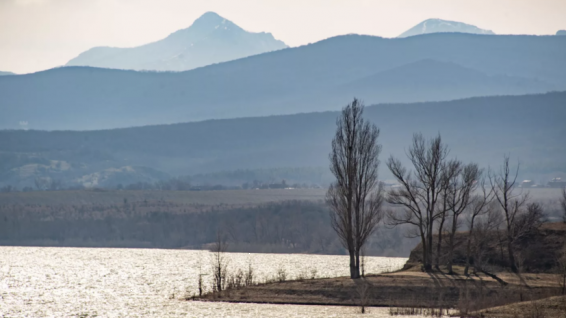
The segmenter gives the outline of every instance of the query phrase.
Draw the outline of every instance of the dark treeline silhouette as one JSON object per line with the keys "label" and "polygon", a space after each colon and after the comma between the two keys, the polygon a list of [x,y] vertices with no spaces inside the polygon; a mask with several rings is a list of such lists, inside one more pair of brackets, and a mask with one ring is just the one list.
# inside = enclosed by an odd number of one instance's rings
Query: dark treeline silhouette
{"label": "dark treeline silhouette", "polygon": [[[129,202],[125,200],[119,204],[62,204],[52,205],[18,204],[0,206],[0,245],[76,246],[178,248],[206,248],[217,239],[217,233],[222,233],[229,242],[230,251],[255,252],[290,252],[330,254],[344,254],[344,250],[333,233],[330,225],[329,212],[325,205],[321,202],[290,201],[257,205],[248,204],[238,205],[213,205],[181,204],[162,201],[149,201]],[[403,239],[401,230],[393,229],[379,234],[382,238],[369,244],[366,252],[370,255],[387,255],[396,256],[407,255],[414,245],[413,241]]]}
{"label": "dark treeline silhouette", "polygon": [[[31,184],[19,187],[11,184],[6,184],[0,187],[0,192],[15,192],[77,190],[86,189],[147,190],[201,191],[214,190],[254,189],[315,188],[325,187],[331,179],[330,173],[320,167],[302,167],[298,168],[243,169],[231,171],[222,171],[214,173],[207,173],[171,178],[164,178],[154,181],[136,181],[142,176],[123,175],[111,176],[96,186],[90,185],[84,185],[72,180],[66,180],[61,176],[36,177]],[[13,155],[4,156],[0,155],[0,164],[10,165],[10,159]]]}

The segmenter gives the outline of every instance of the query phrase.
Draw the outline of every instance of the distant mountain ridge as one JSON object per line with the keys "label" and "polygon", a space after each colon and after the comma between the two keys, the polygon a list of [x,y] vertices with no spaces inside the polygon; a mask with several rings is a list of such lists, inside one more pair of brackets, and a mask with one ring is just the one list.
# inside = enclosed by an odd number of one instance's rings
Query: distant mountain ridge
{"label": "distant mountain ridge", "polygon": [[0,71],[0,76],[13,75],[15,75],[15,73],[9,72]]}
{"label": "distant mountain ridge", "polygon": [[[281,167],[323,167],[327,171],[331,140],[336,128],[337,111],[275,116],[242,118],[94,131],[64,131],[8,130],[0,131],[0,186],[10,184],[20,187],[33,182],[35,176],[70,180],[67,185],[78,179],[82,184],[115,184],[124,180],[145,180],[162,176],[159,171],[175,176],[242,169],[267,169]],[[521,173],[527,179],[566,176],[566,149],[563,145],[566,132],[564,121],[566,117],[566,92],[536,95],[480,97],[452,101],[403,104],[383,104],[366,107],[364,117],[382,130],[378,141],[383,145],[382,160],[392,154],[404,160],[413,133],[421,132],[428,137],[441,133],[443,139],[451,148],[451,154],[467,162],[474,161],[484,167],[498,167],[504,154],[510,154],[514,160],[521,160]],[[387,180],[387,169],[381,166],[380,175]]]}
{"label": "distant mountain ridge", "polygon": [[0,77],[0,129],[18,129],[23,121],[28,129],[66,130],[85,130],[114,128],[228,118],[285,114],[319,111],[338,110],[356,96],[370,104],[392,102],[438,101],[482,95],[494,95],[540,93],[553,90],[566,90],[566,38],[554,36],[536,36],[480,35],[456,33],[439,33],[399,39],[390,39],[368,36],[350,35],[331,38],[314,44],[272,52],[182,72],[142,72],[82,67],[65,67],[32,74]]}
{"label": "distant mountain ridge", "polygon": [[454,99],[478,96],[507,95],[517,95],[531,93],[540,93],[554,90],[558,87],[540,80],[509,76],[498,75],[490,76],[482,72],[450,62],[443,62],[431,59],[425,59],[388,70],[360,79],[333,90],[347,96],[359,96],[372,101],[381,99],[381,102],[413,102],[438,100],[440,97],[444,99]]}
{"label": "distant mountain ridge", "polygon": [[559,36],[566,36],[566,30],[561,30],[557,31],[556,35]]}
{"label": "distant mountain ridge", "polygon": [[481,29],[473,25],[468,24],[460,22],[437,19],[427,19],[401,34],[397,37],[401,38],[423,34],[438,33],[456,32],[460,33],[483,34],[487,34],[491,35],[495,34],[491,30],[487,30]]}
{"label": "distant mountain ridge", "polygon": [[252,33],[244,30],[232,22],[213,12],[207,12],[200,17],[188,28],[176,31],[164,39],[159,41],[132,48],[96,47],[84,52],[68,62],[66,66],[87,66],[118,69],[168,71],[182,71],[213,64],[286,48],[285,43],[276,39],[269,33]]}

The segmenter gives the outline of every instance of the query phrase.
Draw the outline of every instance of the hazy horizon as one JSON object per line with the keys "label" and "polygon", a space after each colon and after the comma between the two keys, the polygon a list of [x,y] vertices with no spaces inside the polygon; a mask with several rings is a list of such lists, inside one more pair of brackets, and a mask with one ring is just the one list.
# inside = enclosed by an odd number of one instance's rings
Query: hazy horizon
{"label": "hazy horizon", "polygon": [[78,54],[95,46],[134,47],[162,39],[171,33],[188,27],[203,13],[213,11],[249,31],[272,33],[274,37],[292,47],[313,43],[333,36],[354,33],[386,37],[395,37],[426,19],[433,18],[462,22],[493,31],[497,34],[519,34],[550,35],[561,29],[566,29],[566,2],[557,0],[540,1],[536,3],[527,0],[517,1],[505,0],[494,3],[486,0],[476,1],[436,1],[432,3],[409,0],[401,1],[311,1],[307,4],[296,1],[263,2],[250,0],[235,3],[227,0],[209,1],[189,1],[174,0],[163,2],[147,0],[132,2],[124,0],[73,1],[67,0],[2,0],[0,4],[0,71],[27,73],[43,70],[63,65]]}

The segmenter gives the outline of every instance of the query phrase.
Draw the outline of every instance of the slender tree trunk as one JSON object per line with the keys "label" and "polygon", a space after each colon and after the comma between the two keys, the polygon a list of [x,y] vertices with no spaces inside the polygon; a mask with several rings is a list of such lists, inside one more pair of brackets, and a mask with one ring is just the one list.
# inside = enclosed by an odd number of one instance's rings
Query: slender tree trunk
{"label": "slender tree trunk", "polygon": [[349,252],[350,256],[350,276],[352,279],[356,279],[359,278],[359,269],[356,265],[356,256],[353,250]]}
{"label": "slender tree trunk", "polygon": [[508,254],[511,270],[515,273],[519,272],[518,271],[516,264],[513,248],[513,241],[511,235],[508,235],[507,241],[508,249]]}
{"label": "slender tree trunk", "polygon": [[445,221],[445,217],[443,216],[440,223],[438,233],[437,252],[436,256],[436,260],[435,265],[437,269],[440,269],[440,258],[441,252],[442,238],[442,234],[443,226]]}
{"label": "slender tree trunk", "polygon": [[497,231],[498,239],[499,243],[500,253],[501,260],[504,260],[505,258],[505,256],[503,250],[503,244],[500,231]]}
{"label": "slender tree trunk", "polygon": [[356,278],[360,278],[361,277],[360,272],[360,255],[359,250],[356,250],[355,254],[356,260],[356,269],[355,267],[356,273]]}
{"label": "slender tree trunk", "polygon": [[425,271],[429,271],[431,270],[430,261],[430,256],[428,242],[428,238],[423,235],[425,234],[421,234],[422,243],[423,253],[423,267]]}
{"label": "slender tree trunk", "polygon": [[422,251],[422,259],[423,267],[425,263],[426,264],[427,253],[426,252],[426,241],[422,232],[420,234],[421,239]]}
{"label": "slender tree trunk", "polygon": [[447,263],[447,268],[448,274],[454,274],[453,270],[453,266],[454,248],[454,238],[455,234],[453,233],[451,233],[449,239],[449,253]]}
{"label": "slender tree trunk", "polygon": [[453,274],[453,262],[455,243],[454,244],[455,238],[455,236],[457,228],[457,222],[456,213],[453,218],[452,227],[451,232],[449,238],[449,253],[447,265],[447,269],[449,274]]}
{"label": "slender tree trunk", "polygon": [[429,226],[427,236],[428,243],[427,244],[427,255],[428,253],[427,261],[424,265],[426,271],[430,271],[432,270],[433,250],[433,225],[432,218],[429,218],[432,220],[429,222]]}
{"label": "slender tree trunk", "polygon": [[474,220],[473,217],[470,225],[470,229],[468,235],[467,245],[466,250],[466,263],[464,271],[464,275],[467,276],[468,276],[469,269],[471,261],[471,243],[474,227]]}

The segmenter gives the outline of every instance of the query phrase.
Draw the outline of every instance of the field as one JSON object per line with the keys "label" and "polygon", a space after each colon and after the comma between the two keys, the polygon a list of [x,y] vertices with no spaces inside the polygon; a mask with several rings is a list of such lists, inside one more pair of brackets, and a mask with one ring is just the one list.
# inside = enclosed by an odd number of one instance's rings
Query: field
{"label": "field", "polygon": [[[25,204],[57,205],[62,204],[118,204],[123,203],[125,198],[128,202],[161,201],[183,204],[214,205],[228,204],[233,205],[248,204],[258,204],[272,202],[278,202],[294,200],[317,201],[325,200],[326,189],[277,189],[243,190],[201,191],[170,191],[148,190],[108,190],[95,189],[91,190],[49,191],[0,193],[0,205]],[[548,188],[535,188],[522,191],[528,192],[531,200],[554,205],[561,196],[560,189]]]}

